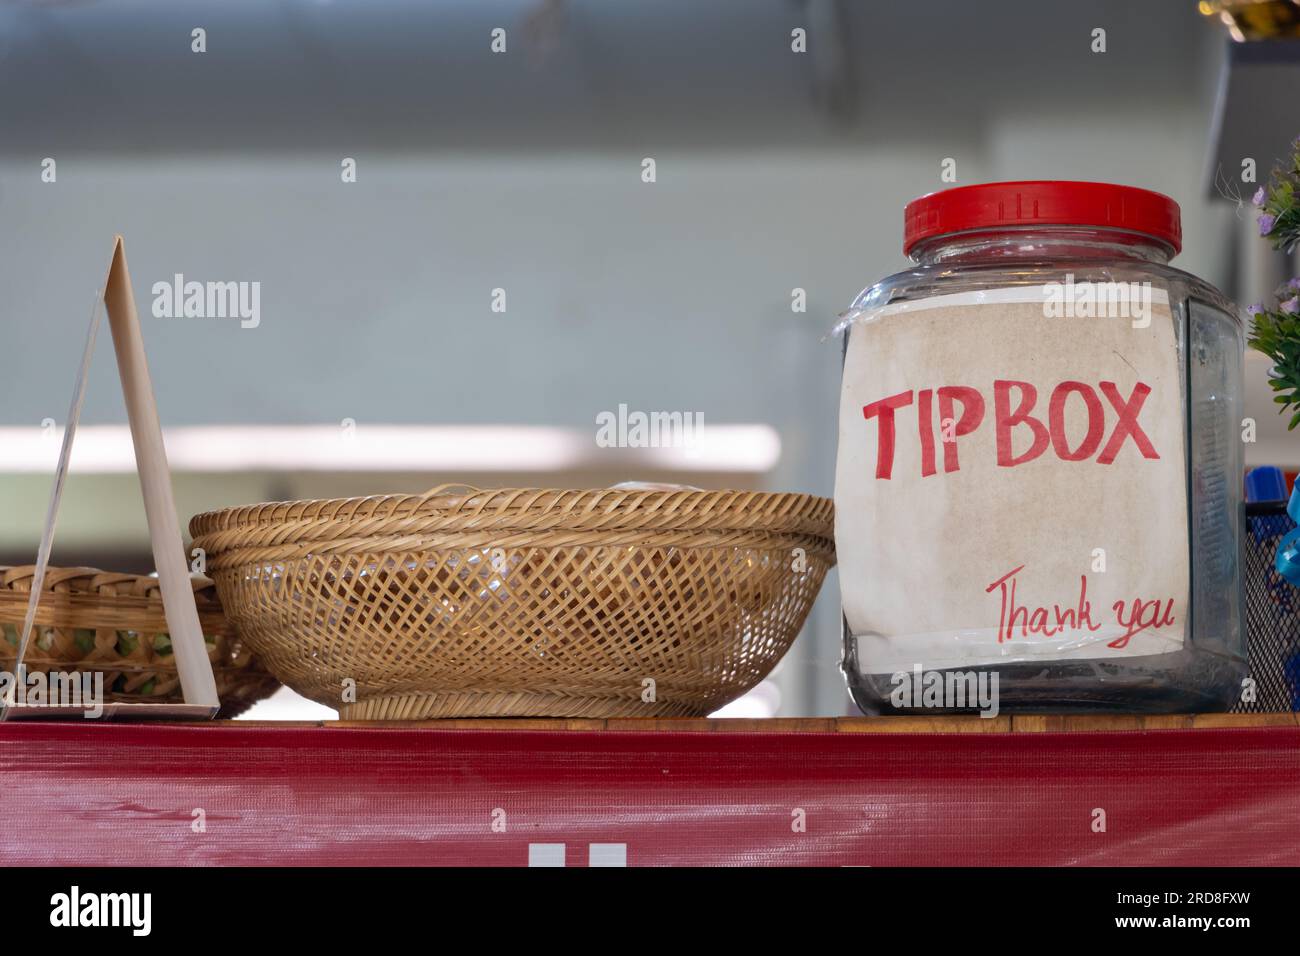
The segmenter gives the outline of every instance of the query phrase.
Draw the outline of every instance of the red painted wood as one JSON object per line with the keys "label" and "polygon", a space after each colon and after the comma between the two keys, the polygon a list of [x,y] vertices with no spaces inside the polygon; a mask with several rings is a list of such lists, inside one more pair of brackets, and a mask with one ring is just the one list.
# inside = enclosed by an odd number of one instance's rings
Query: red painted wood
{"label": "red painted wood", "polygon": [[[7,864],[527,864],[529,843],[565,843],[568,865],[585,865],[590,843],[626,843],[628,864],[941,865],[1075,864],[1148,865],[1300,865],[1300,728],[1046,734],[940,734],[581,732],[12,724],[0,724],[0,765],[5,787],[0,807],[0,862]],[[206,811],[206,833],[192,832],[194,809]],[[1106,812],[1106,833],[1093,832],[1093,809]],[[493,813],[504,810],[506,832],[492,832]],[[793,830],[800,809],[807,832]]]}

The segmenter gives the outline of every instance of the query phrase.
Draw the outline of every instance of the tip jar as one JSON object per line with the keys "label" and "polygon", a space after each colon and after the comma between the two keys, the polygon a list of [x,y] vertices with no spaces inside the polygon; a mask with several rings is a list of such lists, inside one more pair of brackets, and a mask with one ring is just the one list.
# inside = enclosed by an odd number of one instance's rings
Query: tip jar
{"label": "tip jar", "polygon": [[853,699],[867,713],[1130,711],[1221,711],[1237,698],[1246,669],[1242,613],[1242,408],[1244,333],[1239,310],[1211,285],[1168,264],[1181,248],[1180,211],[1174,200],[1147,190],[1110,184],[1040,181],[965,186],[922,197],[905,207],[905,250],[916,264],[865,289],[846,314],[836,482],[836,536],[844,614],[844,670]]}

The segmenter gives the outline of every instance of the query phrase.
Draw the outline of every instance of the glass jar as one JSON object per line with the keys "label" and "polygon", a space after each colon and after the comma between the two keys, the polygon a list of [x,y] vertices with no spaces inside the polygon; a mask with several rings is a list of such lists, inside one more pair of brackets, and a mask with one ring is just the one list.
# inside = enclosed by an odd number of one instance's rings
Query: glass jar
{"label": "glass jar", "polygon": [[963,187],[925,196],[907,206],[905,251],[917,264],[864,290],[846,314],[836,502],[836,538],[845,618],[843,667],[854,701],[867,713],[1038,711],[1200,712],[1227,709],[1239,696],[1246,671],[1241,573],[1244,337],[1240,311],[1212,286],[1167,264],[1181,244],[1179,209],[1172,199],[1144,190],[1094,183],[1024,182]]}

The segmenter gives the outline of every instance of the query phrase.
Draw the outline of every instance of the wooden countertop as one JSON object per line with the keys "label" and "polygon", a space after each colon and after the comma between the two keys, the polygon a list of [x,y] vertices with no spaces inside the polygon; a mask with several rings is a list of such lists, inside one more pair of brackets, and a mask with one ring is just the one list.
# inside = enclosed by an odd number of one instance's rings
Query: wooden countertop
{"label": "wooden countertop", "polygon": [[975,716],[724,719],[653,719],[631,718],[609,719],[454,719],[419,721],[213,721],[200,726],[240,726],[415,729],[513,731],[574,731],[778,733],[915,733],[986,734],[1064,732],[1069,733],[1275,727],[1300,727],[1300,716],[1295,713],[1264,714],[1140,715],[1003,715],[988,719]]}

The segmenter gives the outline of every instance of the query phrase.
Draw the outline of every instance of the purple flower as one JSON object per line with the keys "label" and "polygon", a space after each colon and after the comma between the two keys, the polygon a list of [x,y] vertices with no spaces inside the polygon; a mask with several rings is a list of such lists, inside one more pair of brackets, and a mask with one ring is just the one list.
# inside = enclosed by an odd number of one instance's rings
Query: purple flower
{"label": "purple flower", "polygon": [[1259,231],[1260,236],[1267,236],[1272,230],[1276,221],[1276,217],[1267,213],[1263,213],[1258,217]]}
{"label": "purple flower", "polygon": [[1300,277],[1290,278],[1284,287],[1291,289],[1300,290]]}
{"label": "purple flower", "polygon": [[1280,303],[1279,307],[1282,312],[1289,313],[1295,313],[1300,312],[1300,297],[1293,297]]}
{"label": "purple flower", "polygon": [[1257,207],[1262,207],[1266,199],[1266,192],[1265,187],[1260,186],[1252,197],[1252,203]]}
{"label": "purple flower", "polygon": [[1262,303],[1257,303],[1248,306],[1246,310],[1248,315],[1253,317],[1263,313],[1264,309]]}

